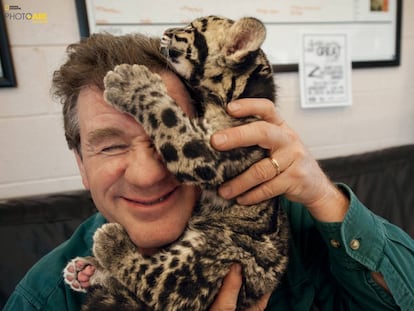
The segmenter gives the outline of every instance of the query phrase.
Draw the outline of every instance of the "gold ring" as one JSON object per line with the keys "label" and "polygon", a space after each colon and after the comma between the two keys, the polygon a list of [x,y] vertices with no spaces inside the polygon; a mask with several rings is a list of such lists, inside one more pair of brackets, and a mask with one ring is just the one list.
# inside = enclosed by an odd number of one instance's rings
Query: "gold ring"
{"label": "gold ring", "polygon": [[280,166],[277,160],[271,157],[267,158],[269,159],[273,167],[275,168],[276,172],[276,176],[277,176],[281,173],[280,168]]}

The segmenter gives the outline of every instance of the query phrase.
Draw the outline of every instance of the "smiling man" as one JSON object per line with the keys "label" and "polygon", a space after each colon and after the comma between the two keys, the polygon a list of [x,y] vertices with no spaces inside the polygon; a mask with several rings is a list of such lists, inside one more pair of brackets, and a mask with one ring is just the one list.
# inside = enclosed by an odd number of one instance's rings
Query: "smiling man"
{"label": "smiling man", "polygon": [[[126,230],[134,243],[145,253],[149,252],[153,249],[172,242],[178,238],[184,230],[196,201],[197,197],[197,189],[193,186],[180,184],[177,180],[165,167],[144,130],[133,118],[120,112],[106,103],[103,99],[101,90],[93,87],[88,87],[81,90],[77,104],[81,142],[81,155],[76,153],[76,157],[80,170],[84,186],[90,190],[95,203],[98,209],[108,221],[120,223]],[[190,99],[178,77],[167,70],[160,73],[172,97],[181,104],[184,111],[191,113]]]}

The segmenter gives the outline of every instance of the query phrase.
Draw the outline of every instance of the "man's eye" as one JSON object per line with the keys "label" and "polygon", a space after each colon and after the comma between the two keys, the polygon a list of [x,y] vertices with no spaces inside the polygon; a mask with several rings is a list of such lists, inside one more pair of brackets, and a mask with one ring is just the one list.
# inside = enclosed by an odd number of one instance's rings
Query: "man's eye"
{"label": "man's eye", "polygon": [[100,152],[100,153],[108,155],[115,155],[123,153],[127,151],[129,146],[125,144],[121,144],[117,145],[113,145],[105,147],[102,148]]}

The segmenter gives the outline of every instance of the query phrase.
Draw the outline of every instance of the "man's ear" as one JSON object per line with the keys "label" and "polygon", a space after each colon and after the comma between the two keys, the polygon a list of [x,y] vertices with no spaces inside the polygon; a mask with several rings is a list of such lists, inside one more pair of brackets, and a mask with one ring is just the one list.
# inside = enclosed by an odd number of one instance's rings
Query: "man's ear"
{"label": "man's ear", "polygon": [[80,174],[81,174],[82,182],[84,186],[88,191],[89,189],[89,184],[85,168],[83,162],[82,158],[78,152],[79,151],[74,151],[75,156],[79,170]]}
{"label": "man's ear", "polygon": [[264,24],[256,18],[247,17],[240,19],[233,24],[229,30],[226,36],[226,42],[223,47],[223,52],[230,61],[234,62],[239,62],[250,52],[258,50],[264,42],[266,35],[266,30]]}

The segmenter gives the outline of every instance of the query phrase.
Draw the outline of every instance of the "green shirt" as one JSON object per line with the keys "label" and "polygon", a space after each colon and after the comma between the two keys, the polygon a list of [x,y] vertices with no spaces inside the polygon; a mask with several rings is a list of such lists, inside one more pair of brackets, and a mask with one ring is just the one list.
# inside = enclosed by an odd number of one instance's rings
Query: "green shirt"
{"label": "green shirt", "polygon": [[[351,191],[346,186],[340,185],[342,189],[347,192],[350,199],[350,206],[343,223],[323,223],[316,221],[302,205],[294,203],[282,198],[281,202],[289,216],[292,234],[291,245],[291,256],[287,272],[281,284],[271,296],[267,310],[295,310],[302,311],[313,310],[314,304],[321,310],[365,310],[414,310],[414,274],[412,270],[414,263],[414,241],[400,229],[375,215],[362,205]],[[18,285],[5,307],[3,311],[48,310],[80,310],[80,306],[84,298],[84,294],[73,291],[63,283],[62,271],[69,260],[75,257],[91,255],[92,237],[96,229],[107,221],[98,213],[87,220],[78,228],[71,238],[42,259],[32,268]],[[378,271],[382,273],[393,296],[389,294],[372,280],[370,271]]]}

